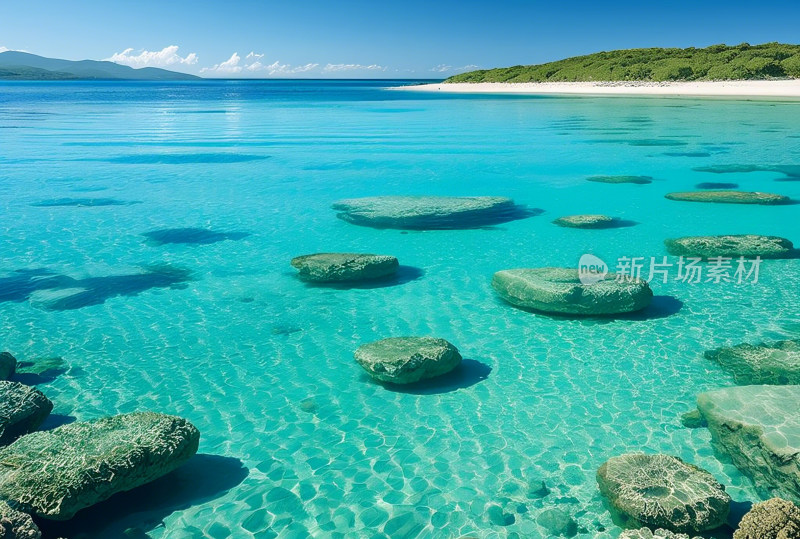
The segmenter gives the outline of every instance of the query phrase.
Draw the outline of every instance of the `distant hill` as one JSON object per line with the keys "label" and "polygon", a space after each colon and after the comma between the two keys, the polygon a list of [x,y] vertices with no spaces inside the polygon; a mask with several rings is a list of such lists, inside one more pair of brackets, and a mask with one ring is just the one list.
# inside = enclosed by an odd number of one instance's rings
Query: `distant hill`
{"label": "distant hill", "polygon": [[518,66],[468,72],[448,78],[445,82],[556,82],[579,81],[680,81],[703,80],[750,80],[784,78],[800,78],[800,45],[773,43],[753,46],[745,43],[736,46],[716,45],[702,49],[692,48],[651,48],[619,50],[575,57],[539,65]]}
{"label": "distant hill", "polygon": [[143,68],[137,69],[107,61],[97,61],[91,60],[75,61],[47,58],[27,53],[16,51],[8,51],[0,53],[0,80],[62,80],[101,79],[130,80],[195,80],[201,78],[195,76],[157,68]]}

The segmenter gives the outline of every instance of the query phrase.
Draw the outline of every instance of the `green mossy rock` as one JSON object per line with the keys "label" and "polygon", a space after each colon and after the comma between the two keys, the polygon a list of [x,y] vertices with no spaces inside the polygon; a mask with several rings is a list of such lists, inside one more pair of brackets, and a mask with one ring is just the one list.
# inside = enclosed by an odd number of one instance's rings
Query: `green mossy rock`
{"label": "green mossy rock", "polygon": [[354,224],[379,228],[418,229],[435,229],[468,228],[514,219],[517,209],[512,199],[501,197],[392,196],[383,196],[341,200],[333,204],[333,209],[338,211],[339,218]]}
{"label": "green mossy rock", "polygon": [[620,175],[615,176],[613,175],[599,175],[597,176],[592,176],[587,178],[587,181],[612,184],[640,184],[640,185],[652,183],[653,179],[651,176]]}
{"label": "green mossy rock", "polygon": [[580,281],[577,269],[563,268],[506,269],[495,273],[492,283],[493,288],[505,300],[515,306],[551,313],[578,315],[605,315],[632,312],[646,308],[651,302],[653,294],[647,282],[640,279],[623,279],[618,281],[615,274],[608,274],[605,279],[593,284],[584,284]]}
{"label": "green mossy rock", "polygon": [[5,381],[0,381],[0,445],[6,445],[12,442],[18,437],[33,431],[37,429],[47,417],[52,410],[53,404],[45,395],[35,388],[15,382]]}
{"label": "green mossy rock", "polygon": [[792,256],[794,249],[792,242],[784,238],[773,236],[749,235],[721,235],[717,236],[705,236],[685,237],[664,240],[669,253],[675,256],[684,256],[706,258],[714,257],[781,258]]}
{"label": "green mossy rock", "polygon": [[0,380],[9,380],[15,373],[17,361],[13,355],[8,352],[0,352]]}
{"label": "green mossy rock", "polygon": [[746,385],[761,384],[784,385],[795,385],[800,384],[800,339],[780,341],[755,345],[747,344],[707,351],[705,357],[720,364],[724,370],[732,374],[737,384]]}
{"label": "green mossy rock", "polygon": [[729,513],[731,500],[724,487],[709,472],[669,455],[649,455],[636,453],[612,458],[602,465],[597,472],[597,481],[601,492],[615,510],[631,519],[639,526],[662,528],[674,532],[699,532],[714,529],[724,524]]}
{"label": "green mossy rock", "polygon": [[554,224],[564,227],[592,229],[603,228],[610,226],[614,222],[614,218],[607,216],[598,214],[590,215],[574,215],[561,217],[553,221]]}
{"label": "green mossy rock", "polygon": [[676,192],[665,195],[667,199],[679,201],[716,203],[750,204],[773,205],[780,204],[784,204],[790,201],[789,197],[781,195],[761,192],[751,192],[727,190],[706,190],[708,191],[684,192]]}
{"label": "green mossy rock", "polygon": [[800,508],[791,502],[778,498],[774,498],[767,501],[756,504],[742,519],[737,530],[733,535],[733,539],[795,539],[800,538]]}
{"label": "green mossy rock", "polygon": [[349,282],[372,280],[388,277],[395,274],[400,266],[397,258],[391,256],[368,254],[340,253],[320,253],[296,257],[291,260],[291,265],[299,271],[299,277],[304,280],[314,282]]}
{"label": "green mossy rock", "polygon": [[447,373],[458,367],[463,359],[455,346],[443,339],[427,337],[398,337],[385,339],[363,345],[356,350],[354,356],[356,360],[368,373],[371,377],[379,381],[400,384],[408,384],[424,379],[433,378]]}
{"label": "green mossy rock", "polygon": [[698,408],[707,422],[714,446],[717,451],[728,456],[740,471],[751,478],[760,493],[766,497],[778,496],[796,503],[800,503],[800,386],[751,385],[732,387],[703,393],[698,396]]}
{"label": "green mossy rock", "polygon": [[9,446],[0,449],[0,498],[13,502],[17,507],[39,517],[55,520],[71,519],[78,511],[102,501],[119,492],[130,490],[154,480],[174,470],[196,453],[199,441],[199,432],[192,424],[182,418],[149,412],[120,415],[91,421],[68,424],[47,432],[36,432],[22,437]]}
{"label": "green mossy rock", "polygon": [[4,501],[0,501],[0,538],[5,539],[41,539],[42,536],[40,531],[29,515],[16,510]]}

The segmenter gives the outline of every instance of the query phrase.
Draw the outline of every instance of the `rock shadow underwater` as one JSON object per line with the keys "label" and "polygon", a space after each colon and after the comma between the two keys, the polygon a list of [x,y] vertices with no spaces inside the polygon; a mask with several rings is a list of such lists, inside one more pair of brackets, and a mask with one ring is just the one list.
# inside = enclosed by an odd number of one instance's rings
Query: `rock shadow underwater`
{"label": "rock shadow underwater", "polygon": [[240,240],[252,235],[248,232],[235,231],[229,232],[223,232],[202,228],[195,228],[188,227],[184,228],[169,228],[159,229],[148,232],[142,234],[151,245],[158,246],[173,244],[198,245],[207,245],[228,240],[235,241]]}
{"label": "rock shadow underwater", "polygon": [[163,520],[172,513],[222,496],[230,490],[245,481],[250,471],[239,459],[207,454],[197,454],[179,468],[167,475],[148,484],[115,495],[107,500],[80,512],[69,521],[59,522],[35,519],[46,537],[75,537],[85,534],[95,537],[116,537],[147,538],[147,532],[163,525]]}
{"label": "rock shadow underwater", "polygon": [[191,271],[183,268],[167,265],[145,266],[142,272],[134,274],[115,275],[77,279],[44,269],[27,269],[14,271],[10,276],[0,277],[0,302],[23,302],[35,298],[37,305],[47,310],[56,311],[72,310],[102,304],[109,299],[120,296],[131,297],[155,288],[184,288],[192,279]]}

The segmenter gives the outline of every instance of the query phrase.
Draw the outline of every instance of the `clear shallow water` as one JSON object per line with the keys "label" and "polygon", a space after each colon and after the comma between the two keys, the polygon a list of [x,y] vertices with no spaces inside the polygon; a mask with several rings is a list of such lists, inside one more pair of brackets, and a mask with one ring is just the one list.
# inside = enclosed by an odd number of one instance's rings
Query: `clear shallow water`
{"label": "clear shallow water", "polygon": [[[201,456],[176,475],[89,513],[69,530],[112,538],[131,526],[152,537],[499,537],[547,537],[536,517],[551,506],[573,514],[586,538],[619,535],[596,489],[594,471],[610,456],[638,450],[672,453],[712,471],[737,501],[754,500],[757,495],[733,467],[714,458],[707,431],[682,428],[679,418],[700,391],[732,384],[732,378],[701,356],[705,349],[741,342],[800,336],[799,260],[766,261],[758,285],[653,283],[658,308],[625,320],[570,320],[518,311],[495,298],[489,283],[494,271],[515,267],[575,264],[588,251],[612,264],[619,256],[664,256],[663,238],[685,235],[736,233],[776,234],[800,243],[800,205],[750,207],[667,201],[662,195],[704,182],[735,182],[743,189],[776,192],[800,199],[800,183],[775,172],[712,174],[691,168],[719,164],[800,164],[800,104],[701,100],[434,96],[381,90],[386,83],[211,82],[198,84],[104,83],[17,83],[0,85],[0,241],[4,264],[0,278],[1,346],[21,358],[63,356],[72,368],[39,386],[55,403],[56,423],[146,409],[184,415],[202,430]],[[388,194],[502,195],[544,213],[486,229],[408,232],[357,227],[337,219],[329,204],[340,198]],[[406,334],[429,334],[449,339],[469,361],[462,377],[416,392],[394,392],[367,380],[351,354],[360,343]],[[412,269],[397,286],[345,289],[309,287],[296,279],[287,261],[295,255],[334,250],[393,254]],[[603,230],[564,229],[550,223],[556,217],[577,213],[603,213],[638,223],[631,227]],[[205,227],[229,236],[176,235],[192,244],[155,241],[149,231]],[[608,185],[584,181],[596,174],[650,175],[650,185]],[[510,526],[494,525],[488,517],[493,504],[516,517]],[[544,479],[552,493],[540,500],[527,497],[529,483]]]}

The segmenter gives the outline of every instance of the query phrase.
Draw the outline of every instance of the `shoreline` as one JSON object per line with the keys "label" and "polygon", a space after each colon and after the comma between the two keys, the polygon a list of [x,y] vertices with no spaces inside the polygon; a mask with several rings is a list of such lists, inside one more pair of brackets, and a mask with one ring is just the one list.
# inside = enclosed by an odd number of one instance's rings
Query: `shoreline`
{"label": "shoreline", "polygon": [[565,82],[504,83],[441,83],[394,87],[389,89],[395,90],[465,94],[559,95],[610,96],[655,96],[775,99],[800,99],[800,78],[789,80],[751,80],[670,82],[630,81]]}

